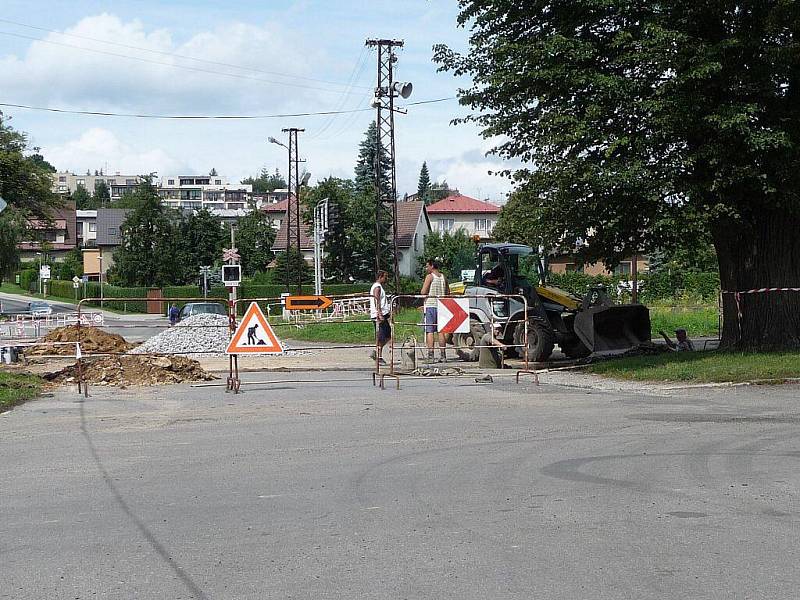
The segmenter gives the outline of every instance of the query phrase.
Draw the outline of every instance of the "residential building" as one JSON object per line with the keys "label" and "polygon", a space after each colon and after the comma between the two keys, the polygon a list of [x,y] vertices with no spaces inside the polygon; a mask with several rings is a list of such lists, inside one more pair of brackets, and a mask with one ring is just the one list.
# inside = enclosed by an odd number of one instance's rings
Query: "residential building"
{"label": "residential building", "polygon": [[226,177],[217,175],[171,175],[159,178],[158,187],[158,192],[164,204],[173,208],[190,209],[224,209],[237,210],[249,208],[252,195],[252,184],[230,183]]}
{"label": "residential building", "polygon": [[21,241],[17,245],[22,260],[36,260],[39,255],[46,254],[52,260],[61,261],[68,252],[76,247],[77,243],[76,220],[75,204],[68,203],[58,209],[53,209],[48,219],[33,219],[28,221],[27,228],[29,239]]}
{"label": "residential building", "polygon": [[97,210],[76,210],[77,245],[82,248],[87,247],[92,247],[96,246],[97,232]]}
{"label": "residential building", "polygon": [[90,195],[94,195],[96,183],[103,181],[108,187],[110,196],[113,199],[119,198],[125,194],[133,191],[138,184],[142,181],[142,177],[137,175],[123,175],[118,172],[113,175],[79,175],[69,172],[59,172],[52,174],[53,184],[52,192],[62,194],[73,193],[82,185]]}
{"label": "residential building", "polygon": [[[612,271],[602,262],[586,265],[583,264],[573,256],[569,255],[559,255],[548,258],[549,270],[554,273],[579,272],[589,275],[612,275],[631,276],[633,265],[633,257],[628,257],[622,261]],[[637,272],[641,273],[649,270],[649,260],[647,256],[643,255],[636,255],[636,262]]]}
{"label": "residential building", "polygon": [[101,271],[104,275],[114,264],[114,253],[121,244],[122,240],[120,232],[121,226],[131,209],[98,209],[96,220],[96,247],[83,249],[84,274],[98,279]]}
{"label": "residential building", "polygon": [[273,205],[285,201],[289,195],[289,190],[286,188],[281,188],[262,194],[253,194],[252,201],[255,208],[262,208],[269,205]]}
{"label": "residential building", "polygon": [[271,219],[273,228],[277,231],[280,229],[286,215],[286,211],[288,204],[288,200],[285,199],[277,203],[264,204],[259,208]]}
{"label": "residential building", "polygon": [[494,204],[459,194],[450,196],[427,206],[427,212],[430,218],[433,231],[454,233],[460,229],[465,231],[470,236],[479,236],[481,241],[488,241],[492,239],[492,230],[497,221],[501,208]]}
{"label": "residential building", "polygon": [[[426,208],[423,202],[399,202],[397,206],[398,210],[397,218],[398,224],[397,244],[398,248],[398,269],[401,275],[408,276],[415,276],[418,268],[418,257],[423,253],[425,236],[431,231],[431,224],[427,214]],[[272,247],[272,252],[282,252],[286,250],[287,234],[285,214],[288,201],[280,204],[262,208],[273,218],[273,224],[278,223],[276,237]],[[305,260],[313,264],[314,253],[313,232],[310,225],[303,223],[300,232],[300,248]],[[284,209],[281,213],[277,212],[278,208]],[[294,209],[294,198],[291,205]],[[296,242],[292,240],[292,247]]]}

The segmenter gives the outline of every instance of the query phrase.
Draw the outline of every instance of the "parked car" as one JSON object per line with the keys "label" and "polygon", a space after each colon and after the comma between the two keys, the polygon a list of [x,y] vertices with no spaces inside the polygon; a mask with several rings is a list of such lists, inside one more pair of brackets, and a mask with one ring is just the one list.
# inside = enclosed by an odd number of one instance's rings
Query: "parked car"
{"label": "parked car", "polygon": [[42,317],[51,315],[53,312],[51,305],[45,302],[29,302],[28,305],[28,311],[32,316],[37,317]]}
{"label": "parked car", "polygon": [[190,316],[201,314],[215,314],[225,316],[227,316],[227,308],[224,304],[209,302],[204,302],[200,303],[188,303],[181,308],[178,320],[180,321]]}

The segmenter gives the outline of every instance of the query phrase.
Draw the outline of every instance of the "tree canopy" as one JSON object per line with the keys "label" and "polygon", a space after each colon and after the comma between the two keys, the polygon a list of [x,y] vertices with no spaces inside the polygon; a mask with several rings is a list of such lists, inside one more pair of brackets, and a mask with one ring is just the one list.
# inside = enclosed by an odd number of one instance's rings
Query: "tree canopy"
{"label": "tree canopy", "polygon": [[419,177],[417,194],[418,200],[422,201],[428,204],[431,198],[431,181],[429,172],[426,161],[425,163],[424,161],[420,171]]}
{"label": "tree canopy", "polygon": [[755,3],[727,0],[713,3],[671,0],[657,2],[574,0],[567,2],[496,0],[460,0],[459,24],[470,27],[469,53],[460,54],[440,45],[433,50],[441,69],[472,77],[472,85],[459,93],[461,103],[475,110],[463,120],[481,125],[484,136],[502,139],[493,152],[504,158],[522,161],[524,167],[508,173],[520,188],[514,210],[531,218],[529,228],[549,246],[578,251],[587,262],[603,260],[612,265],[626,255],[664,248],[690,247],[710,233],[719,259],[725,313],[724,346],[743,348],[800,348],[800,294],[751,294],[742,303],[743,317],[738,319],[733,292],[752,288],[800,286],[800,251],[799,159],[800,155],[800,4],[777,0]]}
{"label": "tree canopy", "polygon": [[275,231],[272,226],[272,220],[262,210],[253,210],[240,219],[236,226],[236,243],[241,259],[243,275],[251,276],[258,272],[266,271],[267,266],[272,260],[274,255],[271,249],[275,239]]}
{"label": "tree canopy", "polygon": [[266,169],[262,169],[258,177],[250,177],[242,180],[242,184],[252,184],[254,194],[263,194],[274,191],[276,189],[283,189],[287,187],[287,183],[277,168],[274,173],[270,174]]}

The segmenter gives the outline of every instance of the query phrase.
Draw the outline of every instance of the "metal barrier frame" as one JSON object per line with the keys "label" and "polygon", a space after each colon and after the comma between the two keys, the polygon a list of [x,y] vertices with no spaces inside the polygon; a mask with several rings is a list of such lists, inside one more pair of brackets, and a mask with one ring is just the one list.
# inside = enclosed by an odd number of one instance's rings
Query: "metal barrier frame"
{"label": "metal barrier frame", "polygon": [[[495,339],[494,313],[490,311],[490,334],[492,341],[491,346],[483,346],[479,342],[472,348],[495,347],[507,348],[514,347],[523,347],[524,368],[516,372],[516,382],[519,383],[520,375],[533,375],[536,385],[539,385],[538,373],[530,367],[528,341],[528,302],[523,294],[499,294],[453,295],[440,296],[436,299],[507,298],[514,298],[522,301],[525,318],[522,320],[524,327],[522,344],[503,344]],[[385,389],[385,377],[396,379],[396,390],[400,388],[400,374],[396,373],[394,369],[394,340],[391,344],[390,352],[389,373],[381,372],[377,348],[377,330],[376,333],[376,347],[375,370],[372,376],[374,386],[377,381],[381,389]],[[392,297],[390,303],[390,324],[392,331],[393,341],[396,321],[394,319],[397,307],[397,302],[401,299],[429,299],[430,295],[416,294],[400,294]],[[504,366],[504,357],[501,352],[501,366]],[[413,325],[425,325],[417,323],[409,323]],[[507,319],[506,323],[513,322]]]}

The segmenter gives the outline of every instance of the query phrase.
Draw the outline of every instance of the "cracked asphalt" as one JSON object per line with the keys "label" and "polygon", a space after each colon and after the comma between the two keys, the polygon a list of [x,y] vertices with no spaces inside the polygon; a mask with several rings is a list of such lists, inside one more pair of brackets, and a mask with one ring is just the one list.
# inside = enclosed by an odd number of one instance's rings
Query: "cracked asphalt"
{"label": "cracked asphalt", "polygon": [[377,390],[366,373],[247,373],[243,388],[243,395],[226,394],[223,387],[92,388],[88,400],[66,388],[0,416],[0,598],[46,599],[456,598],[460,599],[551,598],[795,598],[800,584],[798,537],[800,473],[800,388],[790,386],[679,390],[659,395],[559,387],[496,378],[494,384],[475,384],[468,378],[404,379],[400,389]]}

